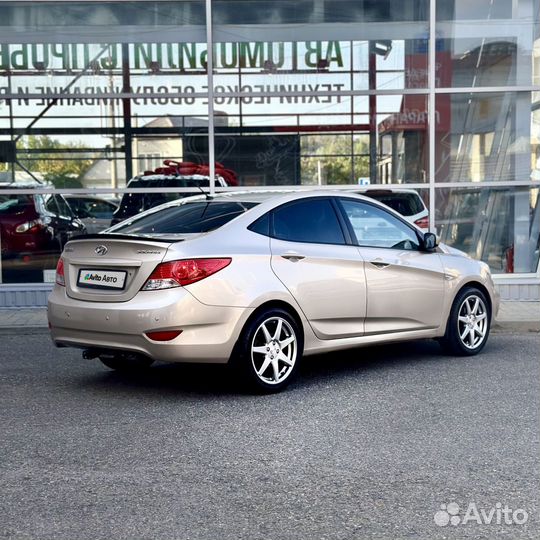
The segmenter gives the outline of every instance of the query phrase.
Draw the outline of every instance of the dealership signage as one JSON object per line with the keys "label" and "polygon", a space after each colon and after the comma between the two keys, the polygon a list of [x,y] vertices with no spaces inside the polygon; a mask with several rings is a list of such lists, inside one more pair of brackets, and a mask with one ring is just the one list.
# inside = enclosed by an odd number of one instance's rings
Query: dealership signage
{"label": "dealership signage", "polygon": [[[128,93],[134,105],[207,105],[207,49],[205,43],[147,43],[117,44],[45,43],[41,44],[0,44],[0,75],[11,75],[0,79],[0,104],[2,95],[14,94],[13,102],[19,105],[46,106],[54,101],[55,106],[92,106],[119,101]],[[214,103],[218,105],[283,105],[342,104],[350,99],[339,93],[351,89],[352,47],[359,47],[354,63],[367,62],[365,42],[337,41],[304,41],[300,42],[227,42],[214,44],[213,59],[216,71]],[[400,120],[390,117],[387,121],[407,126],[426,126],[426,103],[423,98],[400,112],[398,103],[394,112],[400,113]],[[425,56],[405,55],[404,76],[409,80],[415,74],[421,87],[425,76]],[[120,75],[127,66],[131,77],[130,84],[125,87]],[[418,56],[418,66],[411,61]],[[396,128],[388,124],[385,129]],[[409,81],[408,87],[416,86]]]}
{"label": "dealership signage", "polygon": [[[236,69],[241,68],[265,70],[289,69],[296,70],[325,68],[330,70],[344,67],[342,44],[338,41],[309,41],[305,42],[267,42],[221,43],[215,44],[213,57],[215,69]],[[0,70],[14,72],[27,71],[62,70],[76,73],[86,69],[96,72],[122,69],[122,44],[103,45],[93,44],[51,44],[20,44],[14,45],[0,44]],[[207,63],[207,49],[205,43],[137,43],[128,45],[130,70],[168,71],[173,70],[205,70]]]}
{"label": "dealership signage", "polygon": [[[344,90],[345,84],[336,83],[334,84],[294,84],[220,85],[215,86],[215,95],[214,102],[218,105],[241,103],[247,105],[278,103],[283,104],[340,103],[346,99],[341,95],[316,95],[315,92],[339,92]],[[30,87],[16,86],[17,97],[11,100],[20,105],[31,105],[44,106],[50,103],[60,106],[71,106],[108,104],[112,101],[120,104],[122,97],[109,97],[112,95],[119,95],[123,93],[123,88],[119,86],[72,86],[67,93],[63,87],[40,86]],[[204,94],[209,90],[207,85],[145,85],[129,87],[128,92],[135,95],[129,99],[136,105],[163,105],[171,103],[177,105],[192,105],[197,102],[203,105],[208,103],[207,98],[197,97],[197,93]],[[4,101],[1,97],[7,93],[8,88],[0,88],[0,103]],[[36,99],[34,94],[40,94],[44,97]],[[62,97],[51,98],[51,95],[62,95]],[[259,94],[257,95],[237,95],[239,94]],[[32,100],[27,96],[32,94]]]}
{"label": "dealership signage", "polygon": [[[237,84],[231,79],[231,84],[216,84],[215,93],[262,94],[258,96],[216,97],[216,104],[268,104],[275,102],[284,104],[341,103],[342,96],[316,96],[318,92],[340,92],[346,89],[346,82],[334,81],[310,82],[306,75],[322,71],[331,72],[346,70],[341,41],[308,41],[304,42],[284,42],[217,43],[214,48],[214,64],[219,73],[237,73],[240,68],[247,74],[275,73],[271,84],[257,84],[260,80]],[[31,104],[27,95],[43,94],[43,99],[31,103],[38,105],[47,105],[49,95],[65,94],[57,104],[71,106],[100,104],[106,100],[105,95],[118,95],[127,90],[118,81],[107,76],[121,74],[123,60],[121,44],[39,44],[0,45],[0,71],[12,75],[11,92],[16,93],[18,105]],[[133,82],[127,92],[139,95],[133,98],[133,104],[171,104],[190,105],[196,102],[196,94],[207,93],[206,76],[207,54],[206,43],[139,43],[128,45],[128,63]],[[86,77],[68,88],[50,83],[58,82],[60,76],[71,78],[83,73],[96,77],[90,83]],[[263,94],[296,93],[305,95],[273,96]],[[186,84],[179,84],[178,76],[187,75]],[[5,85],[0,91],[0,97],[10,92]],[[162,75],[158,79],[147,75]],[[199,98],[202,104],[207,103],[203,98]]]}

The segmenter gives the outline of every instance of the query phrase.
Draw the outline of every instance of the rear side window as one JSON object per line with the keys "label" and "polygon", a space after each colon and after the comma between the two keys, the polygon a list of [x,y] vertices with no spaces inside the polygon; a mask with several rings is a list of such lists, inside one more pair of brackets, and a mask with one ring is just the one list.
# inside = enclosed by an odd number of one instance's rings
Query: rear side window
{"label": "rear side window", "polygon": [[173,206],[141,216],[129,222],[114,229],[114,233],[133,234],[188,234],[205,232],[216,229],[247,211],[258,203],[241,203],[229,201],[225,202],[205,201],[198,201],[177,206]]}
{"label": "rear side window", "polygon": [[248,229],[253,232],[261,234],[265,236],[270,236],[270,214],[266,213],[249,226]]}
{"label": "rear side window", "polygon": [[293,202],[276,209],[273,213],[273,236],[278,239],[295,242],[334,244],[345,244],[344,235],[333,207],[329,199],[317,198],[315,199],[306,199]]}

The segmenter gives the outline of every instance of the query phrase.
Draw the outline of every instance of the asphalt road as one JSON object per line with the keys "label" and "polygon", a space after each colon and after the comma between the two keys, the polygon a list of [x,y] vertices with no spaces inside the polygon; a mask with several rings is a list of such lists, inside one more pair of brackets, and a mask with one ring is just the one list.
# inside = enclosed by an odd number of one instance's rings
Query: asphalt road
{"label": "asphalt road", "polygon": [[[381,347],[307,358],[298,381],[283,394],[260,397],[239,393],[223,368],[158,365],[142,376],[122,376],[109,371],[96,361],[83,361],[78,351],[54,348],[45,334],[0,334],[0,537],[16,538],[111,539],[133,538],[224,539],[338,539],[539,538],[540,402],[538,334],[493,335],[483,354],[472,359],[443,356],[434,341]],[[526,524],[496,524],[496,513],[489,524],[463,520],[471,502],[486,513],[498,503],[528,512]],[[438,526],[433,519],[441,504],[458,503],[460,524]],[[438,517],[443,522],[451,515],[441,512]]]}

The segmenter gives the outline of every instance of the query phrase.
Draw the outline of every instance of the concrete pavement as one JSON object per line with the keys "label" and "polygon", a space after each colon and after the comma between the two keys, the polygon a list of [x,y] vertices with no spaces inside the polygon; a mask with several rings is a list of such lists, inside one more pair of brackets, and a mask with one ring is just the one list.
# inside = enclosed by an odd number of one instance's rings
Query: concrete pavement
{"label": "concrete pavement", "polygon": [[[0,538],[43,540],[147,539],[232,540],[484,540],[489,539],[536,540],[540,538],[539,499],[540,414],[538,376],[538,336],[533,334],[493,334],[482,354],[472,358],[446,356],[432,340],[307,357],[295,383],[281,395],[253,396],[238,391],[225,368],[158,364],[144,373],[125,375],[111,372],[96,360],[82,360],[79,350],[55,349],[49,339],[20,329],[2,335],[0,366]],[[464,522],[470,504],[488,516],[507,506],[515,512],[516,522]],[[456,526],[447,511],[460,520]]]}

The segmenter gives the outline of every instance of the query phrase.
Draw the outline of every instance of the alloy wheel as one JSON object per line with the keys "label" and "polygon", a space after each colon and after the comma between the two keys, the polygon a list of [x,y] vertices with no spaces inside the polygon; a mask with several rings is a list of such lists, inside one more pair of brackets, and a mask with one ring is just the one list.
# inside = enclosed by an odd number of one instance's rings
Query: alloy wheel
{"label": "alloy wheel", "polygon": [[458,318],[457,322],[458,330],[458,334],[462,344],[469,349],[475,349],[480,346],[486,337],[488,328],[487,311],[484,301],[478,296],[473,294],[466,297],[463,301],[458,311]]}
{"label": "alloy wheel", "polygon": [[297,337],[290,323],[282,317],[274,316],[263,321],[255,331],[251,346],[251,359],[254,370],[258,378],[267,384],[276,385],[287,379],[293,370],[297,357]]}

